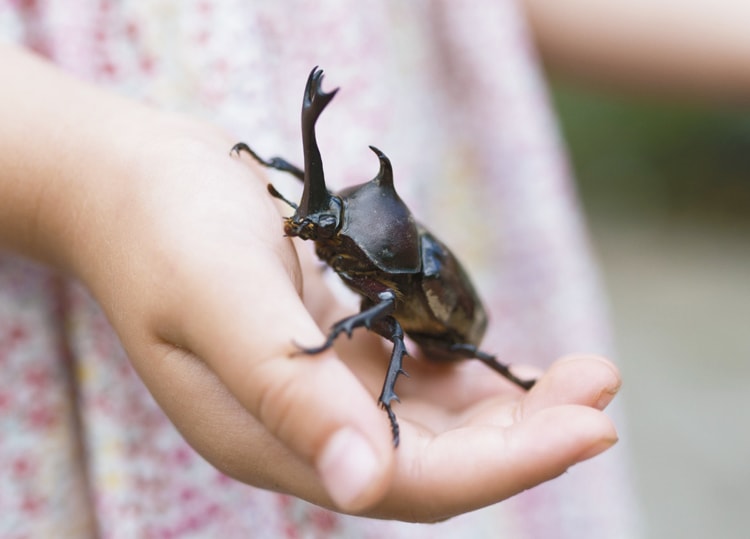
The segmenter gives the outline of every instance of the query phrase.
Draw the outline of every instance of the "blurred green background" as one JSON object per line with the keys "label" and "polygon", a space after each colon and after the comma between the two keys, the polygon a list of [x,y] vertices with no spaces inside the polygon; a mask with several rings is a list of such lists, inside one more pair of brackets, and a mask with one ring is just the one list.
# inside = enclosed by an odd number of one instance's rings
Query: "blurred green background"
{"label": "blurred green background", "polygon": [[553,97],[575,170],[596,253],[602,268],[616,337],[617,355],[624,377],[622,400],[628,418],[622,441],[632,449],[634,479],[644,513],[648,538],[748,537],[750,517],[750,109],[642,100],[589,91],[553,80]]}
{"label": "blurred green background", "polygon": [[560,116],[587,209],[597,213],[604,211],[631,216],[652,215],[707,220],[716,224],[737,224],[750,225],[750,112],[736,109],[629,99],[580,89],[559,82],[554,84],[554,100]]}

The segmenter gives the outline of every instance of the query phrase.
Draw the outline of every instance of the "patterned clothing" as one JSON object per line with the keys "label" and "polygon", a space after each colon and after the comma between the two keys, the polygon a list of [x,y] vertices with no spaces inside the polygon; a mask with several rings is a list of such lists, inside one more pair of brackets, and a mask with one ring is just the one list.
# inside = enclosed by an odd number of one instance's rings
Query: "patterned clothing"
{"label": "patterned clothing", "polygon": [[[312,65],[322,65],[328,76],[325,88],[342,88],[317,130],[330,184],[337,188],[371,178],[378,167],[366,145],[375,144],[392,158],[398,190],[420,219],[452,247],[472,273],[493,318],[483,347],[513,361],[545,365],[562,354],[578,351],[607,352],[610,346],[597,283],[561,146],[526,31],[513,0],[458,2],[343,1],[139,0],[0,0],[0,39],[31,47],[74,75],[156,106],[184,111],[219,123],[265,155],[280,155],[301,162],[298,114],[303,83]],[[47,269],[0,252],[0,538],[47,537],[166,538],[177,537],[421,537],[598,538],[633,537],[631,497],[618,449],[573,468],[568,474],[497,505],[435,525],[418,525],[341,516],[291,497],[252,488],[223,476],[194,452],[171,425],[133,371],[106,319],[85,289]]]}

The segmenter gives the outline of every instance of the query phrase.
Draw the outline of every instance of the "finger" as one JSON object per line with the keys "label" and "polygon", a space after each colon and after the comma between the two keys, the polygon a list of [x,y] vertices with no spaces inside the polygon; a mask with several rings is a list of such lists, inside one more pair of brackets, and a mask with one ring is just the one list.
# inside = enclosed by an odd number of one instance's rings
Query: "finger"
{"label": "finger", "polygon": [[332,504],[318,480],[314,468],[295,455],[242,406],[204,361],[187,351],[164,343],[151,346],[151,368],[138,370],[160,406],[194,449],[226,475],[254,486],[293,494],[318,504]]}
{"label": "finger", "polygon": [[430,440],[426,436],[421,443],[404,443],[392,491],[377,510],[402,519],[416,521],[436,521],[498,502],[561,474],[574,464],[604,451],[616,442],[617,434],[610,420],[601,412],[585,406],[567,405],[545,409],[507,429],[484,425],[453,430]]}
{"label": "finger", "polygon": [[377,408],[375,399],[331,352],[313,356],[291,355],[296,349],[292,341],[305,345],[314,345],[323,341],[323,336],[305,309],[297,291],[278,257],[257,254],[246,268],[237,263],[231,271],[239,273],[228,276],[226,267],[221,278],[210,286],[197,287],[199,298],[191,298],[191,304],[203,306],[201,312],[188,318],[184,331],[190,349],[205,361],[242,405],[274,435],[305,461],[315,466],[331,497],[343,510],[354,511],[373,503],[385,492],[393,470],[393,448],[386,418]]}
{"label": "finger", "polygon": [[520,411],[521,417],[527,417],[545,408],[565,404],[578,404],[592,407],[601,410],[605,408],[618,392],[621,385],[621,379],[619,371],[613,363],[599,356],[568,356],[553,363],[547,371],[537,382],[522,401]]}

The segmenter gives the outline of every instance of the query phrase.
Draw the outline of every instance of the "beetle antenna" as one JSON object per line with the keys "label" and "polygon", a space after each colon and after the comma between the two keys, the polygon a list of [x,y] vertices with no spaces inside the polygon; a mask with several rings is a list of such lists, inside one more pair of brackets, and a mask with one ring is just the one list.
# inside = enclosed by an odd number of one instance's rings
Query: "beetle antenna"
{"label": "beetle antenna", "polygon": [[267,186],[268,193],[275,198],[280,199],[296,211],[298,207],[295,203],[289,200],[280,193],[270,182]]}

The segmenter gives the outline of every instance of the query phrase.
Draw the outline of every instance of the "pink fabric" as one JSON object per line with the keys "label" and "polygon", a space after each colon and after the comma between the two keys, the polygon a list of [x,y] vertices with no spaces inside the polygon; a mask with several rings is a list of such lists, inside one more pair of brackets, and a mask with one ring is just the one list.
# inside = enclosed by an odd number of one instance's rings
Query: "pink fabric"
{"label": "pink fabric", "polygon": [[[548,363],[561,354],[577,351],[608,352],[609,344],[605,316],[569,176],[536,62],[515,4],[509,0],[463,2],[435,1],[285,2],[130,0],[0,0],[0,38],[34,48],[68,71],[138,99],[203,116],[227,127],[262,153],[301,162],[298,114],[302,86],[311,66],[321,65],[327,72],[326,88],[343,88],[319,125],[320,143],[330,183],[336,187],[369,179],[378,168],[366,145],[374,143],[393,159],[398,189],[418,216],[455,250],[476,279],[493,319],[484,347],[516,362]],[[616,451],[574,468],[565,476],[498,505],[433,526],[378,521],[337,515],[293,498],[251,488],[224,477],[193,452],[160,411],[131,368],[107,321],[82,287],[34,265],[0,253],[0,533],[4,537],[407,537],[633,537],[631,500],[621,453]]]}

